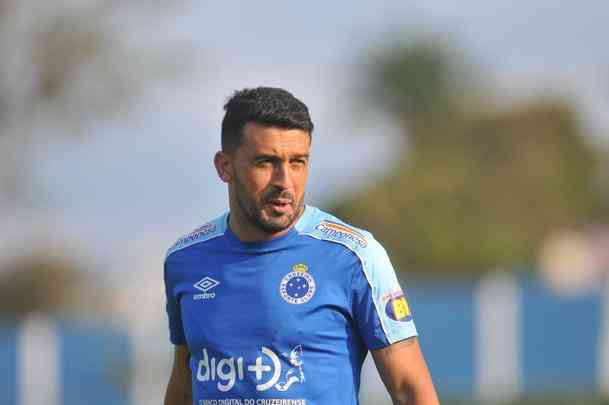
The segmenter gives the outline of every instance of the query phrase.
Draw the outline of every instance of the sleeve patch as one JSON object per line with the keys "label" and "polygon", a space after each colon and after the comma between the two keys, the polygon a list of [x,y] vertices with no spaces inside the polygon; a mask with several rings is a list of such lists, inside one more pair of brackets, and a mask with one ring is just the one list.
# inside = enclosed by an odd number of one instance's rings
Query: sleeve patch
{"label": "sleeve patch", "polygon": [[385,305],[385,314],[391,319],[395,321],[406,322],[412,320],[412,314],[409,307],[406,299],[402,291],[399,291],[394,293],[388,294],[384,297]]}

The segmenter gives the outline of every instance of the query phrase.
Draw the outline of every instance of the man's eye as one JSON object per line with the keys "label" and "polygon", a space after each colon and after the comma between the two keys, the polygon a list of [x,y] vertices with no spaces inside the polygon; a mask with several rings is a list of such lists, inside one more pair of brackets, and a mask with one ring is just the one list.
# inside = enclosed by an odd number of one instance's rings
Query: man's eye
{"label": "man's eye", "polygon": [[272,162],[270,160],[266,159],[261,159],[263,160],[259,160],[255,161],[255,165],[261,167],[263,167],[272,164]]}

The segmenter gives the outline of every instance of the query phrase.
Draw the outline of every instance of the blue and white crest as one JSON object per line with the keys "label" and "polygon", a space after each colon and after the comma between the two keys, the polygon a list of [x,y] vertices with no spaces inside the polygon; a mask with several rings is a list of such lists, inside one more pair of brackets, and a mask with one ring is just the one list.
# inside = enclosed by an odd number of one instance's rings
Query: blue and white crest
{"label": "blue and white crest", "polygon": [[302,264],[297,264],[291,269],[294,270],[283,277],[280,284],[280,294],[285,301],[291,304],[302,304],[307,302],[312,298],[316,291],[316,287],[314,279],[308,271],[307,265]]}

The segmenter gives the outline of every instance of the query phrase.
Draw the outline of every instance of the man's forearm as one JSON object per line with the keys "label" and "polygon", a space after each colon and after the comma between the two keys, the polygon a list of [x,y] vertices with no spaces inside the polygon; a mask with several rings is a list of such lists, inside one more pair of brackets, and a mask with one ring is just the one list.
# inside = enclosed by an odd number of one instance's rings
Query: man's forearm
{"label": "man's forearm", "polygon": [[372,355],[382,380],[385,385],[394,405],[438,405],[439,403],[434,387],[416,337],[411,337],[381,349],[372,351]]}
{"label": "man's forearm", "polygon": [[192,405],[192,395],[191,374],[189,366],[190,353],[186,345],[176,345],[174,355],[174,363],[167,387],[164,400],[164,405]]}
{"label": "man's forearm", "polygon": [[190,376],[187,371],[181,370],[183,372],[175,372],[175,369],[170,378],[165,395],[164,405],[192,405],[192,388],[190,382]]}
{"label": "man's forearm", "polygon": [[164,405],[192,405],[192,393],[180,388],[175,385],[169,384],[167,388],[166,394],[165,396]]}

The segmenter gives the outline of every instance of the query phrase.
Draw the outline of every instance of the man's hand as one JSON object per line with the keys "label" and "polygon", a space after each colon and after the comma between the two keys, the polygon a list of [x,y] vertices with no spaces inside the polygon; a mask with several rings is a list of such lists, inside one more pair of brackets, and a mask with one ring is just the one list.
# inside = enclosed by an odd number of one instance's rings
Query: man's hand
{"label": "man's hand", "polygon": [[394,405],[438,405],[439,403],[428,369],[422,354],[416,336],[380,349],[371,351],[374,360],[382,380],[391,396]]}
{"label": "man's hand", "polygon": [[186,345],[177,345],[175,347],[174,362],[164,401],[164,405],[192,405],[192,389],[191,374],[189,364],[190,354]]}

